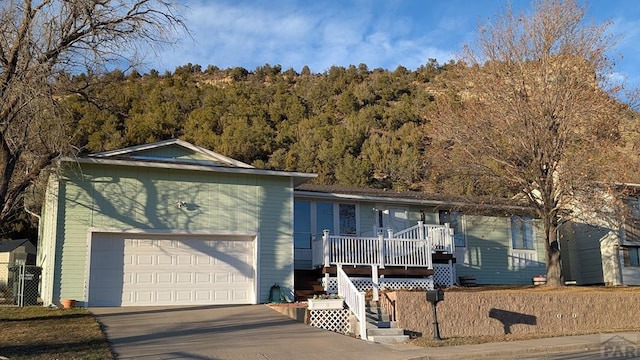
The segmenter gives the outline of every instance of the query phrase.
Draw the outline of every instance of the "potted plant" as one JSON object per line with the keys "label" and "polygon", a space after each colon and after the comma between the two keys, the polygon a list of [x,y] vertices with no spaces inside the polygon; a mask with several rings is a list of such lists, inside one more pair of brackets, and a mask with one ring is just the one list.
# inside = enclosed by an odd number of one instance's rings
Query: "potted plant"
{"label": "potted plant", "polygon": [[313,298],[308,300],[308,310],[319,310],[344,309],[344,300],[338,295],[332,294],[327,295],[314,295]]}
{"label": "potted plant", "polygon": [[546,284],[546,276],[544,275],[534,275],[532,279],[534,285],[542,285]]}
{"label": "potted plant", "polygon": [[69,309],[75,307],[75,300],[73,299],[68,299],[64,298],[66,299],[61,299],[61,304],[64,309]]}

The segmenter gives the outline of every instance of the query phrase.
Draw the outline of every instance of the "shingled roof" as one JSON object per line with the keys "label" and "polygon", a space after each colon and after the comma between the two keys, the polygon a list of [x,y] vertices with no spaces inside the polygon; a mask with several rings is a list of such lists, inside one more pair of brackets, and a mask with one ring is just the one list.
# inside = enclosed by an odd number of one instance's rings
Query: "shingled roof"
{"label": "shingled roof", "polygon": [[490,209],[497,210],[501,209],[507,211],[516,212],[530,212],[533,210],[528,203],[511,199],[456,196],[440,194],[433,194],[415,191],[400,191],[388,189],[361,188],[331,185],[325,185],[306,183],[295,187],[296,193],[301,196],[321,197],[346,198],[377,201],[395,201],[432,206],[444,209],[485,210]]}

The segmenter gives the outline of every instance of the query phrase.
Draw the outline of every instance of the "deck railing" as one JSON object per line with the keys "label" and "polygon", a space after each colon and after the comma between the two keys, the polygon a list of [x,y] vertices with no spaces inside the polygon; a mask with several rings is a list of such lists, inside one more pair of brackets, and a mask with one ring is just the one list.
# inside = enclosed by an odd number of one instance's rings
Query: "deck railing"
{"label": "deck railing", "polygon": [[366,326],[365,301],[365,297],[364,293],[358,291],[356,287],[339,265],[337,272],[338,295],[342,297],[349,308],[353,313],[360,323],[360,335],[363,340],[367,339]]}
{"label": "deck railing", "polygon": [[453,230],[448,223],[443,225],[425,224],[420,220],[417,225],[398,232],[393,233],[388,237],[407,239],[430,239],[433,251],[442,251],[453,255],[454,246]]}
{"label": "deck railing", "polygon": [[[436,250],[432,244],[432,239],[437,236],[424,236],[420,238],[408,236],[409,232],[404,232],[399,239],[389,232],[387,238],[383,232],[376,237],[359,237],[330,235],[328,230],[325,230],[322,238],[316,239],[312,243],[313,267],[330,266],[335,264],[348,265],[367,265],[383,267],[388,266],[408,266],[432,268],[432,252]],[[431,230],[426,229],[425,235]],[[432,234],[439,234],[433,230]]]}

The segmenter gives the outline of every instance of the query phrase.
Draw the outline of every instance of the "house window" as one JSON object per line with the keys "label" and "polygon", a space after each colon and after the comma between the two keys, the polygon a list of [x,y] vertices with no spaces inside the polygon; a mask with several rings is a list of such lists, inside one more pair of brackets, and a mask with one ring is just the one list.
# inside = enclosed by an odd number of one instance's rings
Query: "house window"
{"label": "house window", "polygon": [[512,249],[535,250],[534,246],[533,233],[533,227],[532,218],[529,216],[511,216],[511,225]]}
{"label": "house window", "polygon": [[631,218],[636,221],[640,220],[640,198],[635,197],[637,198],[631,198],[629,202],[629,204],[631,211]]}
{"label": "house window", "polygon": [[339,204],[339,227],[341,235],[354,235],[357,233],[356,220],[356,208],[355,204]]}
{"label": "house window", "polygon": [[308,201],[294,201],[294,247],[298,248],[311,249],[311,203]]}
{"label": "house window", "polygon": [[640,267],[640,252],[638,247],[629,247],[627,248],[623,248],[622,251],[623,251],[624,265],[626,267]]}
{"label": "house window", "polygon": [[630,214],[629,219],[625,221],[624,226],[623,238],[623,242],[640,242],[640,198],[632,198],[629,200]]}
{"label": "house window", "polygon": [[322,237],[324,230],[329,230],[333,235],[334,231],[334,204],[326,202],[318,202],[316,205],[316,211],[317,237]]}
{"label": "house window", "polygon": [[466,242],[464,234],[462,218],[462,212],[458,211],[441,210],[439,213],[439,221],[440,225],[445,225],[443,224],[449,223],[451,228],[453,228],[454,232],[454,243],[456,247],[466,247]]}

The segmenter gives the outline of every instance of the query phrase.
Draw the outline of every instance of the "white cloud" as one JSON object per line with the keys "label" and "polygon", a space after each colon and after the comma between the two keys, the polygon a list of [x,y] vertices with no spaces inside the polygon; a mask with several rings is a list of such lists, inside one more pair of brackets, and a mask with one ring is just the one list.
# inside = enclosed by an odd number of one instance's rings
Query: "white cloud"
{"label": "white cloud", "polygon": [[435,58],[442,63],[453,58],[454,49],[459,48],[463,20],[456,16],[438,16],[435,22],[420,21],[422,14],[402,13],[404,2],[374,3],[358,0],[339,4],[320,1],[311,3],[291,1],[267,3],[254,2],[196,1],[188,1],[190,11],[186,13],[186,21],[193,34],[193,39],[185,39],[176,47],[163,52],[157,62],[158,70],[172,70],[177,66],[189,63],[198,64],[202,66],[215,65],[222,68],[240,66],[251,70],[266,63],[282,65],[285,69],[291,67],[299,71],[306,64],[315,72],[323,72],[333,65],[342,66],[364,63],[370,68],[384,67],[392,70],[400,64],[412,70],[425,63],[430,58]]}

